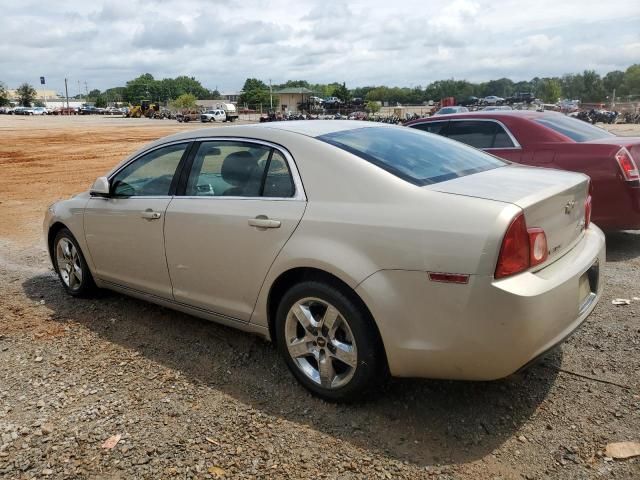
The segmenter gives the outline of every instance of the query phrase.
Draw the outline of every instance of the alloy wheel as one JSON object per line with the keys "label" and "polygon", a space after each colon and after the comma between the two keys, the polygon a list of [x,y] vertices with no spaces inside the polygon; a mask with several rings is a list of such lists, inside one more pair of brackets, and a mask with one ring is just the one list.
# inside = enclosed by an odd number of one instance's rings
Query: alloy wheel
{"label": "alloy wheel", "polygon": [[65,285],[70,289],[74,291],[78,290],[81,286],[83,277],[82,267],[79,252],[71,241],[67,238],[62,237],[58,242],[56,249],[56,258],[58,270]]}
{"label": "alloy wheel", "polygon": [[337,389],[349,383],[357,369],[357,348],[354,336],[348,322],[336,307],[325,301],[317,298],[305,298],[296,302],[290,309],[286,317],[285,326],[286,345],[289,353],[295,364],[310,380],[324,388],[331,389]]}

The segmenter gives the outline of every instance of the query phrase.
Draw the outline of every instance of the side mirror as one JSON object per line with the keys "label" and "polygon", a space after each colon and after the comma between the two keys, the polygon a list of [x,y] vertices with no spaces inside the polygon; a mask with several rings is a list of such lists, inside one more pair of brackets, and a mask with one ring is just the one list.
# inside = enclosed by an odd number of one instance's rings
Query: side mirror
{"label": "side mirror", "polygon": [[94,183],[90,190],[90,195],[98,197],[110,197],[110,186],[107,177],[98,177]]}

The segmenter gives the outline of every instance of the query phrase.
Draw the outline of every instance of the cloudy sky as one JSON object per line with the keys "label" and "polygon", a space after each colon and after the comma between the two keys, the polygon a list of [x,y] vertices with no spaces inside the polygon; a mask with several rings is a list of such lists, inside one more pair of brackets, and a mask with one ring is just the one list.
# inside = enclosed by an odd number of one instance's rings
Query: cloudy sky
{"label": "cloudy sky", "polygon": [[280,83],[288,79],[305,79],[311,82],[345,81],[349,87],[379,84],[406,86],[426,85],[434,80],[452,78],[479,81],[506,76],[516,80],[594,69],[602,73],[640,62],[640,0],[532,0],[353,0],[346,2],[338,0],[71,0],[58,1],[0,0],[0,80],[12,88],[25,81],[38,85],[40,75],[46,75],[48,87],[62,92],[65,76],[69,78],[71,96],[77,93],[79,81],[90,89],[122,85],[127,80],[149,71],[157,78],[193,75],[207,87],[226,92],[239,90],[247,76]]}

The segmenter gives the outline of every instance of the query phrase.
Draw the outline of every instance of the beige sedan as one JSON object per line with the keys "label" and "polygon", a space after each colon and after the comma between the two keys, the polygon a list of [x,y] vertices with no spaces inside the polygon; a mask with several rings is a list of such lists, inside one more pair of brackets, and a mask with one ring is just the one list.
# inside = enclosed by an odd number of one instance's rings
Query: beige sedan
{"label": "beige sedan", "polygon": [[350,121],[301,121],[191,131],[160,139],[123,161],[106,176],[98,178],[90,191],[49,206],[43,226],[51,259],[65,289],[73,296],[89,295],[94,288],[107,288],[274,339],[295,377],[312,392],[328,400],[352,400],[378,385],[387,375],[477,380],[497,379],[513,373],[566,338],[583,322],[597,303],[602,289],[598,267],[604,262],[604,234],[590,222],[589,178],[581,174],[513,165],[459,143],[409,128]]}

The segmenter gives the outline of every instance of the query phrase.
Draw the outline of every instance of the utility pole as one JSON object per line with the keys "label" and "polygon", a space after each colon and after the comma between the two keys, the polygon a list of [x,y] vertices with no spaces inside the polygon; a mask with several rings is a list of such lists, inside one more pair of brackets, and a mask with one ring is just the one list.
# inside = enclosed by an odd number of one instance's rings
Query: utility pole
{"label": "utility pole", "polygon": [[82,100],[82,93],[79,79],[77,82],[78,86],[78,94],[80,97],[81,102]]}
{"label": "utility pole", "polygon": [[69,104],[68,86],[68,82],[66,77],[64,81],[65,83],[65,92],[67,108],[67,115],[70,115]]}
{"label": "utility pole", "polygon": [[616,89],[614,88],[613,90],[611,104],[611,110],[613,110],[615,106],[615,97]]}
{"label": "utility pole", "polygon": [[273,106],[272,89],[272,82],[270,78],[269,80],[270,98],[270,110],[273,110]]}

